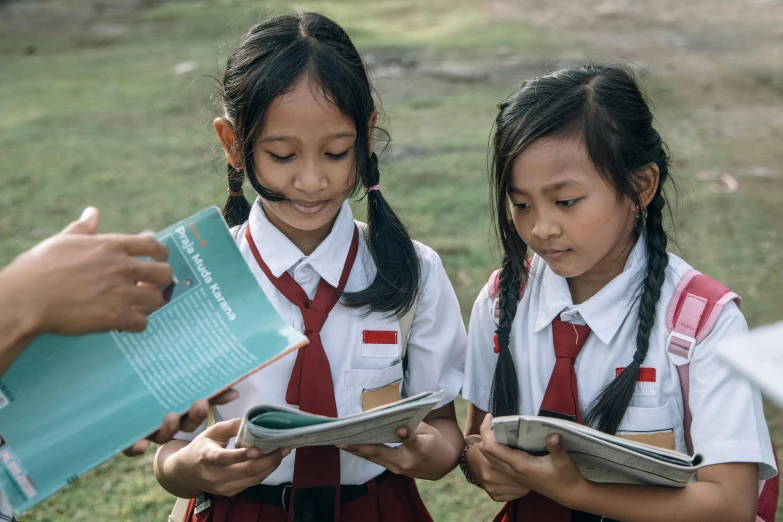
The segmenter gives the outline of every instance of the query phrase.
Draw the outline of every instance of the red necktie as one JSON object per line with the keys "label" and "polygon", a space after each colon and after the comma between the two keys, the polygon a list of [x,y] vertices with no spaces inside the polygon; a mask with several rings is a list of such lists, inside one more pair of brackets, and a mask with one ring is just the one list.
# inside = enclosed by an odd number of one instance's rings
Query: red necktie
{"label": "red necktie", "polygon": [[[330,364],[321,340],[320,332],[331,310],[338,301],[347,281],[358,252],[358,229],[354,228],[353,237],[338,286],[334,288],[321,278],[314,298],[310,300],[306,293],[286,271],[280,278],[275,278],[261,256],[254,242],[248,224],[245,235],[249,246],[259,266],[275,287],[293,304],[300,308],[309,344],[299,350],[287,389],[286,402],[299,406],[302,411],[333,417],[337,417],[337,412]],[[319,520],[332,520],[324,509],[333,503],[334,521],[339,519],[340,493],[340,459],[339,450],[332,446],[298,448],[295,457],[290,519],[299,520],[308,515],[304,512],[297,516],[294,507],[308,505],[309,516],[317,512]]]}
{"label": "red necktie", "polygon": [[[552,322],[553,340],[556,361],[539,412],[539,416],[550,416],[582,423],[581,415],[579,409],[575,361],[590,332],[590,328],[585,325],[577,325],[565,322],[558,317]],[[517,512],[514,520],[536,522],[542,521],[553,522],[569,522],[571,518],[571,510],[536,492],[532,492],[516,501],[512,509]]]}

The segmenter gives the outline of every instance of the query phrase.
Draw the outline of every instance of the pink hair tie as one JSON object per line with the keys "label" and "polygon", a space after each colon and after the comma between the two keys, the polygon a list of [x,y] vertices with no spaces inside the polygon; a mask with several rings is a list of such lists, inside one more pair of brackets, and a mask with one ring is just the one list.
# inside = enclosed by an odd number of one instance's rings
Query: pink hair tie
{"label": "pink hair tie", "polygon": [[375,190],[380,190],[380,186],[379,184],[368,188],[367,191],[368,193]]}

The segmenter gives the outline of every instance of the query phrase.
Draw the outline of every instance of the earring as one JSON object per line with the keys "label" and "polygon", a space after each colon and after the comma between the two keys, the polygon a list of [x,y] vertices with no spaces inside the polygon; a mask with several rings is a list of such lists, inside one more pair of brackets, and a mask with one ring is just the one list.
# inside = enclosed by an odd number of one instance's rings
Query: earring
{"label": "earring", "polygon": [[237,161],[235,163],[234,161],[233,167],[237,170],[241,170],[241,162]]}

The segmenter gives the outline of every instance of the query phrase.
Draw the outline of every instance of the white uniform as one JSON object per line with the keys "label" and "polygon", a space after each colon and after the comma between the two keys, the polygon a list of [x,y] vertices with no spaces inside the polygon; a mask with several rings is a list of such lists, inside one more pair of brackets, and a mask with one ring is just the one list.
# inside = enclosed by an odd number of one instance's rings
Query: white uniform
{"label": "white uniform", "polygon": [[10,504],[5,496],[0,491],[0,522],[10,522],[13,518],[13,510]]}
{"label": "white uniform", "polygon": [[[338,416],[343,416],[362,412],[360,397],[363,391],[379,388],[402,380],[402,396],[409,396],[426,391],[445,390],[444,399],[437,407],[447,404],[458,395],[462,382],[467,339],[456,296],[438,256],[432,249],[416,242],[421,268],[419,299],[407,347],[408,370],[403,380],[399,323],[397,317],[388,313],[373,313],[363,318],[366,309],[349,309],[338,303],[332,310],[320,334],[331,367]],[[355,225],[349,204],[344,202],[328,237],[307,257],[270,222],[257,200],[252,208],[249,225],[258,250],[274,276],[278,277],[287,271],[312,299],[321,277],[337,288],[349,249]],[[247,409],[261,403],[286,404],[285,395],[297,353],[292,353],[249,377],[235,387],[241,396],[236,401],[216,408],[218,418],[224,420],[243,416]],[[305,330],[299,309],[279,292],[260,269],[245,239],[245,223],[239,231],[237,243],[251,270],[267,296],[284,319],[299,331]],[[361,232],[358,253],[345,288],[345,292],[355,292],[368,287],[376,275],[376,269]],[[361,484],[380,474],[385,468],[341,451],[341,484]],[[295,450],[263,483],[273,485],[292,481]],[[363,344],[363,333],[376,331],[397,333],[397,345]],[[190,440],[203,430],[203,426],[193,434],[179,433],[176,438]]]}
{"label": "white uniform", "polygon": [[[583,418],[590,402],[615,377],[617,368],[624,368],[632,360],[636,347],[635,337],[638,320],[638,286],[646,266],[646,250],[643,241],[638,241],[627,261],[624,271],[588,300],[578,305],[573,304],[566,279],[555,274],[539,256],[534,257],[527,288],[519,304],[512,327],[510,345],[519,383],[520,414],[537,415],[555,363],[551,322],[559,314],[563,321],[589,325],[591,333],[575,363],[578,386],[579,405]],[[725,307],[709,336],[697,346],[690,367],[690,405],[692,416],[691,434],[694,450],[704,456],[706,465],[734,462],[759,463],[760,480],[771,478],[777,473],[759,390],[733,373],[716,358],[715,343],[725,336],[747,332],[747,325],[738,307],[732,302]],[[649,382],[639,383],[617,433],[646,433],[673,429],[677,451],[686,452],[683,424],[683,401],[677,370],[667,354],[667,332],[665,318],[668,305],[680,280],[692,268],[677,256],[670,254],[647,357],[642,365]],[[474,304],[469,327],[469,346],[462,396],[479,408],[488,412],[490,391],[498,356],[494,353],[493,336],[497,325],[494,310],[495,303],[485,286]]]}

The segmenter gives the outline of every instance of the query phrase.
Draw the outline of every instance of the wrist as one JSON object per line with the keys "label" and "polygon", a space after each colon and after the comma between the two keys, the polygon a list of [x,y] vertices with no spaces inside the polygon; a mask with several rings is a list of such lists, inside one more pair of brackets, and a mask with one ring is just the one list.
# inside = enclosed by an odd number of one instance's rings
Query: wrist
{"label": "wrist", "polygon": [[18,274],[13,269],[15,264],[19,263],[18,258],[0,272],[0,310],[2,314],[3,330],[7,337],[17,342],[26,338],[31,338],[42,333],[42,315],[41,308],[36,301],[35,282],[28,281],[24,273]]}
{"label": "wrist", "polygon": [[591,499],[597,498],[596,484],[582,477],[577,484],[569,488],[565,488],[564,497],[560,503],[574,510],[587,512],[591,512]]}
{"label": "wrist", "polygon": [[461,455],[459,462],[462,472],[467,482],[481,488],[481,480],[478,474],[475,470],[478,470],[479,466],[475,465],[475,463],[471,463],[471,457],[475,457],[476,453],[478,449],[476,445],[478,441],[470,441],[472,442],[465,441],[469,443],[465,447]]}

